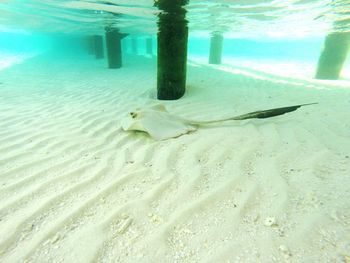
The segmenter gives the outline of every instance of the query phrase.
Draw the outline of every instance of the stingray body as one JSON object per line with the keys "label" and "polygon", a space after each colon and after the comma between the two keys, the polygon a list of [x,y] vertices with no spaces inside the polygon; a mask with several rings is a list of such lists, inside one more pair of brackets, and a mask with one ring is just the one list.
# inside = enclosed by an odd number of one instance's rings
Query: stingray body
{"label": "stingray body", "polygon": [[142,131],[147,133],[153,138],[157,140],[162,140],[177,137],[195,130],[197,129],[197,125],[192,124],[188,121],[184,119],[178,117],[167,112],[167,111],[163,105],[154,106],[142,109],[138,109],[134,111],[129,113],[127,117],[122,120],[122,128],[126,131]]}
{"label": "stingray body", "polygon": [[272,109],[253,112],[233,117],[222,119],[207,121],[199,121],[184,119],[169,113],[163,105],[156,105],[142,109],[138,109],[128,114],[122,121],[122,128],[126,131],[142,131],[148,133],[153,138],[157,140],[162,140],[181,136],[182,135],[196,130],[201,125],[206,125],[233,120],[242,120],[256,118],[260,119],[273,117],[285,114],[286,113],[294,111],[303,106],[315,104],[317,103],[311,103],[307,104],[292,106]]}

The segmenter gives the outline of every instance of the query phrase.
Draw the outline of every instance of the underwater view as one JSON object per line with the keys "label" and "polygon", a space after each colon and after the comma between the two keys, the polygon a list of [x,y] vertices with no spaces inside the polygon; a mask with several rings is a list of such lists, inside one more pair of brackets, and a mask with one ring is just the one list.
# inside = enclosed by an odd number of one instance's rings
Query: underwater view
{"label": "underwater view", "polygon": [[69,262],[221,263],[320,262],[350,263],[350,56],[350,2],[345,0],[35,0],[0,0],[0,262],[50,263]]}

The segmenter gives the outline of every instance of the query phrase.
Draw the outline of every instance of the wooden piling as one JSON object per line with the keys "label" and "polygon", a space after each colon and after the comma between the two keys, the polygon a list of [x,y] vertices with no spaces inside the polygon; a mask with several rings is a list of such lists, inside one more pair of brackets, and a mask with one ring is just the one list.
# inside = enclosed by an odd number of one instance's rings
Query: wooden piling
{"label": "wooden piling", "polygon": [[222,33],[218,32],[214,32],[211,37],[210,44],[209,63],[210,64],[221,64],[222,57],[223,41],[223,37]]}
{"label": "wooden piling", "polygon": [[107,50],[108,64],[109,68],[118,68],[122,67],[122,50],[121,41],[125,36],[126,38],[127,34],[120,33],[118,29],[110,27],[106,27],[106,34],[105,32],[106,38],[106,44]]}
{"label": "wooden piling", "polygon": [[104,58],[103,43],[103,37],[100,35],[95,35],[94,37],[94,41],[95,55],[96,59],[100,59]]}
{"label": "wooden piling", "polygon": [[173,100],[181,98],[185,94],[186,78],[187,48],[188,36],[188,22],[186,19],[186,11],[184,7],[188,2],[188,0],[159,0],[155,3],[162,12],[159,15],[157,40],[158,50],[157,91],[158,99],[165,100]]}
{"label": "wooden piling", "polygon": [[327,36],[324,43],[324,47],[320,56],[318,63],[316,74],[315,78],[320,79],[336,80],[339,78],[342,68],[347,57],[349,51],[350,41],[350,33],[346,32],[335,32],[337,33],[332,33]]}

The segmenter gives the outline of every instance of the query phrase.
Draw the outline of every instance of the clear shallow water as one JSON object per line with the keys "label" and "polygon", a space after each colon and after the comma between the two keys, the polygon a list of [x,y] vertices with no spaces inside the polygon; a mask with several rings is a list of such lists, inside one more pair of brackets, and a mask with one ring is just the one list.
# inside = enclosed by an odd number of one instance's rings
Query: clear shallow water
{"label": "clear shallow water", "polygon": [[[223,61],[228,62],[230,57],[238,57],[244,59],[259,61],[279,60],[289,62],[298,61],[307,62],[316,66],[324,41],[324,37],[331,32],[350,32],[350,4],[345,0],[216,0],[208,1],[190,0],[186,7],[187,13],[186,17],[189,22],[189,35],[188,58],[206,58],[208,54],[211,33],[219,31],[224,34]],[[62,0],[0,0],[0,50],[4,52],[37,54],[52,49],[56,52],[69,53],[84,52],[81,47],[87,44],[80,36],[90,36],[96,34],[104,35],[106,26],[117,26],[121,31],[130,35],[122,41],[124,53],[132,53],[132,39],[138,38],[138,54],[145,55],[146,51],[145,40],[149,37],[153,37],[153,54],[156,54],[156,39],[158,15],[160,11],[154,4],[154,0],[89,0],[84,1]],[[350,66],[348,61],[345,68]]]}
{"label": "clear shallow water", "polygon": [[[345,262],[349,257],[349,228],[350,142],[349,138],[350,78],[349,59],[343,70],[343,80],[329,81],[313,79],[325,36],[334,30],[349,31],[345,23],[335,22],[349,19],[348,8],[345,1],[193,1],[187,6],[190,31],[188,50],[188,71],[186,97],[175,102],[163,102],[174,115],[190,119],[209,120],[242,114],[257,110],[315,102],[319,103],[276,118],[200,128],[196,132],[163,142],[153,142],[144,134],[125,133],[120,127],[122,119],[141,105],[154,103],[157,83],[156,40],[157,10],[151,1],[112,1],[119,6],[107,5],[99,1],[60,1],[0,0],[0,201],[0,262],[195,262],[302,262]],[[87,44],[93,34],[105,35],[105,25],[117,25],[123,32],[131,34],[122,40],[123,65],[121,69],[108,69],[106,56],[98,60]],[[224,36],[222,65],[208,66],[210,35],[214,31],[222,31]],[[147,51],[147,41],[151,36],[153,43],[152,56]],[[133,50],[133,41],[137,42],[137,51]]]}
{"label": "clear shallow water", "polygon": [[[230,36],[245,38],[277,37],[294,38],[318,36],[334,30],[349,31],[350,11],[350,5],[347,0],[215,0],[207,1],[191,0],[186,7],[188,12],[187,17],[190,24],[190,32],[195,35],[199,35],[214,31],[220,31]],[[83,1],[61,0],[0,0],[0,18],[1,30],[24,30],[40,32],[53,32],[83,34],[88,34],[101,31],[106,25],[115,25],[128,33],[149,34],[154,34],[157,30],[156,22],[159,11],[154,5],[154,0],[88,0]]]}

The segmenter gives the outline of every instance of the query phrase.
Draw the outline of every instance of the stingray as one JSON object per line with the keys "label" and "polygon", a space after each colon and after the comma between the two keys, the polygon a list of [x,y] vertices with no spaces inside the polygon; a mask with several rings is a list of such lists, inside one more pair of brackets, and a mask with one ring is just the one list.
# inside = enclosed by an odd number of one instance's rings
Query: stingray
{"label": "stingray", "polygon": [[284,107],[252,112],[245,114],[227,118],[207,121],[200,121],[185,119],[169,113],[166,109],[164,105],[159,104],[130,112],[121,122],[122,129],[126,131],[139,131],[146,132],[151,137],[156,140],[163,140],[171,138],[175,138],[196,130],[201,126],[224,122],[224,121],[241,120],[256,118],[260,119],[273,117],[285,114],[286,113],[294,111],[303,106],[315,104],[318,103],[310,103],[308,104],[303,104],[292,106]]}

